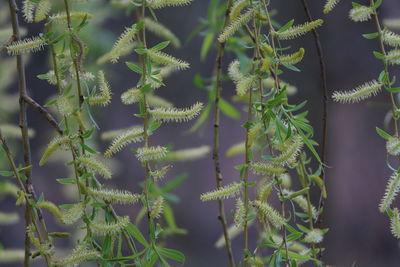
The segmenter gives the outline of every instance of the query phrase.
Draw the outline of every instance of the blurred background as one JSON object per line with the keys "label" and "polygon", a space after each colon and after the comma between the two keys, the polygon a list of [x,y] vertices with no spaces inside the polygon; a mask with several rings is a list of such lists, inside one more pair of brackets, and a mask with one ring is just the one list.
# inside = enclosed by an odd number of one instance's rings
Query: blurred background
{"label": "blurred background", "polygon": [[[387,111],[388,95],[383,93],[369,101],[360,104],[344,105],[329,102],[329,131],[327,163],[329,167],[327,174],[328,199],[325,208],[325,226],[329,228],[324,243],[326,250],[323,261],[332,266],[350,266],[354,263],[358,266],[400,266],[399,242],[390,234],[389,219],[383,214],[379,213],[378,206],[391,172],[388,168],[384,140],[376,134],[375,127],[384,128],[383,124]],[[183,251],[187,259],[185,266],[227,266],[225,249],[215,249],[214,244],[221,232],[216,202],[201,203],[199,194],[214,188],[215,184],[211,153],[200,160],[175,164],[166,179],[185,173],[189,176],[174,192],[180,198],[180,202],[171,204],[176,214],[178,227],[188,229],[188,234],[168,239],[169,247]],[[324,1],[308,1],[314,18],[324,18],[324,26],[319,30],[327,64],[329,90],[349,90],[360,84],[378,77],[382,67],[380,63],[371,52],[379,49],[377,41],[364,39],[361,34],[375,32],[373,22],[353,23],[347,17],[352,2],[344,0],[328,16],[322,13]],[[216,49],[211,50],[202,62],[199,55],[204,36],[196,36],[189,43],[184,42],[202,18],[206,20],[209,1],[197,0],[190,5],[179,8],[167,8],[156,12],[159,20],[175,32],[181,39],[184,45],[180,50],[166,49],[172,54],[189,62],[192,68],[184,72],[173,74],[166,82],[167,86],[158,90],[158,94],[180,107],[188,106],[198,101],[207,102],[208,94],[205,90],[197,88],[192,81],[197,73],[206,78],[212,75]],[[38,167],[38,162],[47,143],[55,135],[41,116],[29,109],[29,125],[36,133],[32,140],[34,185],[38,194],[44,192],[47,199],[59,204],[69,203],[75,198],[74,191],[59,185],[54,179],[68,177],[70,170],[61,162],[55,162],[43,167]],[[293,48],[306,48],[306,56],[298,66],[302,72],[285,71],[284,79],[299,88],[297,94],[291,97],[290,103],[299,103],[307,99],[310,120],[315,129],[315,140],[321,141],[322,90],[319,73],[319,67],[312,35],[307,35],[291,43]],[[137,111],[121,104],[120,97],[122,92],[136,83],[136,78],[125,66],[123,59],[119,64],[102,64],[114,94],[110,107],[93,109],[96,121],[102,131],[128,127],[141,122],[132,115]],[[104,1],[96,0],[96,10],[100,10],[91,22],[93,28],[81,37],[91,49],[87,63],[105,53],[125,27],[133,23],[134,19],[125,9],[112,8]],[[163,125],[152,138],[152,143],[173,145],[174,150],[212,144],[212,125],[210,120],[195,133],[187,134],[192,123]],[[245,161],[242,156],[227,158],[223,154],[231,145],[244,139],[244,130],[240,126],[245,120],[244,112],[239,121],[223,116],[221,126],[221,144],[222,170],[225,184],[238,179],[239,172],[232,167]],[[142,169],[128,148],[115,156],[111,164],[115,174],[111,183],[114,187],[139,191],[138,183],[144,179]],[[44,59],[46,51],[31,55],[27,64],[27,82],[30,95],[43,105],[56,90],[45,81],[35,78],[49,70],[49,63]],[[293,18],[297,24],[306,20],[300,0],[273,1],[273,8],[278,12],[273,19],[282,24]],[[18,223],[0,227],[0,243],[7,248],[23,248],[23,220]],[[13,79],[1,93],[10,97],[9,106],[0,107],[0,124],[9,123],[17,124],[18,117],[10,111],[17,107],[17,98],[8,96],[18,91]],[[384,18],[400,18],[400,2],[396,0],[385,0],[382,6],[380,16]],[[14,206],[15,199],[7,197],[1,200],[0,205],[2,211],[23,213],[23,208]],[[9,72],[14,70],[13,61],[8,62],[10,58],[3,54],[0,60],[8,63],[9,68],[0,70],[0,83],[13,77]],[[4,12],[8,8],[6,0],[0,0],[0,24],[5,27],[9,23]],[[22,24],[30,37],[42,32],[43,24],[30,25]],[[229,100],[234,94],[234,87],[229,81],[223,85],[223,97]],[[53,231],[67,230],[49,216],[48,227]],[[108,144],[95,136],[98,151],[104,151]],[[238,258],[242,242],[240,237],[232,241]],[[118,209],[121,213],[134,216],[137,211],[131,208],[122,207]],[[226,201],[226,211],[231,222],[229,211],[233,208],[234,202]],[[17,139],[11,141],[15,152],[20,149],[20,144]],[[224,59],[224,68],[234,57],[228,54]],[[150,44],[156,44],[160,40],[149,34]],[[239,103],[233,103],[237,109],[243,113],[243,106]],[[73,244],[58,242],[59,247],[69,246]],[[2,170],[8,167],[2,157]],[[88,65],[87,69],[94,70],[99,67]],[[399,74],[399,69],[393,69],[393,74]],[[18,152],[18,158],[21,163],[21,156]],[[360,4],[370,3],[364,0]]]}

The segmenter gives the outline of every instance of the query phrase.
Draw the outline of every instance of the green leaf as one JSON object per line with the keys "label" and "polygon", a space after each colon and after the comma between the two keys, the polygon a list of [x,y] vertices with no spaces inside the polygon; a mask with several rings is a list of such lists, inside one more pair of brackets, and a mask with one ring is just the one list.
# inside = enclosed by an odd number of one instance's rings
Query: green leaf
{"label": "green leaf", "polygon": [[52,100],[48,102],[45,104],[44,103],[44,107],[47,107],[57,104],[57,99],[53,99],[55,100]]}
{"label": "green leaf", "polygon": [[381,53],[376,51],[373,51],[374,56],[379,59],[384,59],[385,56]]}
{"label": "green leaf", "polygon": [[76,179],[74,178],[59,178],[61,179],[56,179],[58,183],[63,184],[76,184]]}
{"label": "green leaf", "polygon": [[352,2],[352,7],[358,8],[356,7],[362,7],[362,5],[358,3],[354,2]]}
{"label": "green leaf", "polygon": [[197,88],[201,89],[205,87],[203,80],[203,77],[199,74],[197,73],[194,77],[194,81],[193,79],[194,84]]}
{"label": "green leaf", "polygon": [[99,152],[93,149],[84,143],[82,141],[80,144],[83,149],[88,152],[92,154],[99,154]]}
{"label": "green leaf", "polygon": [[140,231],[134,224],[130,223],[126,226],[125,230],[129,232],[134,238],[144,246],[147,247],[150,245],[148,243]]}
{"label": "green leaf", "polygon": [[175,188],[183,182],[188,178],[188,174],[186,173],[185,173],[178,175],[178,176],[166,184],[161,190],[164,193],[168,192]]}
{"label": "green leaf", "polygon": [[213,45],[214,36],[215,36],[214,32],[209,32],[204,39],[202,44],[200,56],[201,60],[203,61],[207,55],[209,50],[210,50],[212,43]]}
{"label": "green leaf", "polygon": [[378,37],[379,37],[379,33],[377,32],[374,33],[364,34],[362,36],[367,39],[374,39]]}
{"label": "green leaf", "polygon": [[172,249],[164,248],[157,247],[158,252],[163,256],[164,256],[175,261],[183,263],[185,262],[185,257],[183,253],[177,250]]}
{"label": "green leaf", "polygon": [[223,113],[229,117],[233,119],[240,119],[241,115],[237,109],[232,105],[228,102],[222,98],[220,98],[219,105],[220,108]]}
{"label": "green leaf", "polygon": [[159,51],[165,48],[169,45],[170,41],[166,41],[162,42],[151,48],[152,51]]}
{"label": "green leaf", "polygon": [[290,28],[293,24],[294,23],[294,19],[293,19],[288,22],[278,30],[278,33],[281,33],[285,31]]}
{"label": "green leaf", "polygon": [[150,91],[151,89],[151,84],[148,84],[144,85],[144,86],[140,88],[140,92],[142,92],[144,94]]}
{"label": "green leaf", "polygon": [[376,128],[376,132],[383,138],[387,140],[392,137],[392,136],[383,130],[377,127]]}
{"label": "green leaf", "polygon": [[0,171],[0,176],[9,177],[10,177],[14,176],[14,172],[10,171]]}
{"label": "green leaf", "polygon": [[376,9],[380,7],[382,3],[382,0],[377,0],[372,7]]}
{"label": "green leaf", "polygon": [[131,62],[125,62],[125,63],[128,67],[128,68],[137,73],[142,74],[142,69],[137,65]]}
{"label": "green leaf", "polygon": [[169,204],[165,202],[164,204],[163,211],[164,217],[169,227],[173,229],[176,229],[177,227],[175,219],[172,208],[171,208]]}
{"label": "green leaf", "polygon": [[392,93],[395,93],[400,92],[400,87],[395,87],[397,88],[389,88],[386,90]]}

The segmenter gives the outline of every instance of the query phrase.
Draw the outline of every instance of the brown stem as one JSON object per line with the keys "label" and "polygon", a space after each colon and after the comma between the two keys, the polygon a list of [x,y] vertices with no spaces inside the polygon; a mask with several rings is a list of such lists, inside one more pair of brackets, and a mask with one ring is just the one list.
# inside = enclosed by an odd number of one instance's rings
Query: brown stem
{"label": "brown stem", "polygon": [[[27,96],[26,81],[24,65],[23,59],[21,55],[16,55],[18,79],[19,95],[19,126],[21,130],[24,158],[24,163],[26,167],[31,166],[31,156],[30,143],[28,133],[27,113],[26,111],[27,107],[23,97]],[[21,40],[20,33],[19,23],[17,15],[19,11],[17,6],[15,0],[8,0],[11,18],[12,27],[15,40],[17,41]],[[28,193],[35,199],[35,193],[32,184],[32,175],[31,168],[27,168],[25,172],[26,177],[25,186]],[[38,209],[37,214],[41,227],[37,229],[43,234],[44,241],[48,241],[48,235],[45,223],[40,209]],[[25,251],[24,266],[29,266],[30,250],[30,241],[26,232],[25,237]],[[27,228],[34,219],[31,217],[32,213],[32,208],[27,202],[25,214],[25,225]],[[50,264],[50,257],[44,256],[48,265]]]}
{"label": "brown stem", "polygon": [[[221,42],[223,43],[218,43],[218,49],[216,58],[215,63],[215,70],[214,70],[216,78],[215,85],[215,89],[216,93],[214,101],[214,119],[213,123],[214,127],[213,142],[213,157],[215,173],[215,177],[216,185],[217,189],[221,188],[223,178],[222,177],[220,166],[219,152],[220,130],[219,126],[220,122],[220,107],[219,105],[221,96],[222,86],[222,59],[224,54],[226,42]],[[231,243],[228,232],[227,227],[224,204],[222,200],[218,200],[218,209],[219,213],[218,218],[221,224],[225,241],[226,248],[228,256],[229,263],[231,267],[237,266],[235,264]],[[225,28],[229,21],[229,11],[232,4],[232,0],[228,0],[227,8],[225,12],[223,28]]]}

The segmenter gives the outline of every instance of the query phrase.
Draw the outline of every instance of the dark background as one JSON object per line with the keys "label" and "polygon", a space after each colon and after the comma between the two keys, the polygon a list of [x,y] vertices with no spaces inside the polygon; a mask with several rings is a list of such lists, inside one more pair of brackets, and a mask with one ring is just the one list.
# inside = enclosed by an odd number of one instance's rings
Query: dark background
{"label": "dark background", "polygon": [[[384,104],[389,100],[387,94],[383,93],[369,101],[352,105],[342,105],[329,102],[329,134],[327,163],[330,167],[327,176],[328,199],[325,210],[325,225],[330,228],[324,243],[326,250],[323,258],[327,264],[338,266],[350,266],[355,263],[359,266],[399,266],[400,259],[398,241],[390,234],[389,221],[386,215],[379,213],[378,206],[390,174],[386,161],[385,142],[375,132],[376,125],[383,129],[383,120],[388,109]],[[214,249],[214,243],[221,233],[216,202],[202,203],[199,199],[200,194],[213,188],[215,183],[211,155],[199,161],[175,164],[168,178],[186,171],[191,177],[175,191],[182,201],[178,204],[173,204],[179,226],[189,230],[188,235],[174,237],[168,241],[170,247],[183,251],[187,259],[185,266],[227,266],[225,249]],[[366,40],[360,34],[375,32],[373,22],[355,23],[348,20],[348,12],[351,7],[350,1],[343,0],[330,15],[322,15],[323,1],[309,1],[313,17],[325,19],[323,27],[319,30],[327,64],[329,90],[347,90],[377,77],[382,69],[381,64],[371,53],[379,49],[377,40]],[[168,50],[176,56],[191,62],[191,69],[174,75],[166,81],[167,87],[157,90],[158,94],[175,103],[177,107],[187,106],[197,101],[207,102],[207,93],[193,86],[193,76],[198,73],[209,78],[213,69],[215,50],[211,52],[203,62],[198,58],[203,37],[197,37],[178,51]],[[303,72],[286,72],[284,79],[298,87],[298,93],[290,99],[292,104],[308,100],[309,117],[315,129],[315,140],[321,140],[322,91],[319,76],[319,66],[312,37],[310,33],[292,43],[293,49],[303,47],[307,50],[305,58],[298,66]],[[59,204],[67,203],[73,199],[71,191],[62,190],[54,178],[67,177],[69,171],[60,162],[43,167],[37,165],[45,144],[53,134],[45,122],[36,112],[29,110],[29,125],[36,130],[36,137],[32,141],[34,164],[34,182],[37,192],[44,192],[47,199]],[[115,96],[110,106],[104,109],[97,109],[95,116],[102,131],[129,126],[139,122],[133,115],[135,110],[121,104],[119,97],[122,92],[136,83],[136,79],[123,63],[113,65],[106,64],[107,75]],[[178,8],[168,8],[156,12],[160,21],[170,27],[183,41],[197,25],[199,17],[206,18],[208,1],[196,0],[189,6]],[[176,149],[212,144],[212,126],[210,120],[203,128],[194,134],[184,134],[192,123],[163,125],[151,139],[158,144],[173,144]],[[92,42],[87,40],[94,54],[107,50],[123,27],[132,23],[133,18],[123,11],[108,7],[102,1],[106,22],[99,16],[94,21],[101,31],[91,33]],[[139,191],[138,183],[143,180],[143,171],[128,148],[115,157],[119,162],[115,165],[116,174],[111,182],[115,187]],[[41,52],[33,56],[27,65],[28,85],[32,96],[40,103],[45,103],[49,96],[55,93],[55,88],[35,78],[38,74],[47,72],[49,65],[43,58],[45,54]],[[243,114],[239,122],[223,116],[221,126],[221,151],[223,152],[233,144],[244,139],[244,131],[240,126],[246,118]],[[273,7],[279,12],[275,19],[282,24],[294,17],[297,24],[306,20],[300,0],[274,1]],[[17,225],[2,227],[0,231],[0,242],[7,248],[23,247],[23,222]],[[222,169],[225,184],[238,179],[239,172],[232,167],[244,161],[241,156],[222,159]],[[381,17],[398,17],[400,13],[400,2],[395,0],[385,0],[381,10]],[[228,100],[235,93],[231,83],[225,83],[223,95]],[[7,199],[1,202],[1,210],[13,210],[13,199]],[[238,238],[233,241],[236,257],[239,257],[242,240]],[[41,31],[42,25],[29,25],[29,36]],[[53,231],[63,229],[51,218],[48,227]],[[134,216],[137,209],[124,207],[119,211]],[[98,142],[100,151],[104,151],[108,143]],[[232,201],[227,201],[227,215],[233,206]],[[230,54],[224,60],[225,68],[232,58]],[[151,44],[159,41],[153,37],[149,35]],[[1,0],[0,9],[9,7]],[[240,111],[244,107],[235,104]],[[398,74],[398,69],[394,69],[393,74]],[[62,246],[71,244],[57,243]],[[17,122],[16,116],[11,120]],[[16,90],[15,85],[10,91]]]}

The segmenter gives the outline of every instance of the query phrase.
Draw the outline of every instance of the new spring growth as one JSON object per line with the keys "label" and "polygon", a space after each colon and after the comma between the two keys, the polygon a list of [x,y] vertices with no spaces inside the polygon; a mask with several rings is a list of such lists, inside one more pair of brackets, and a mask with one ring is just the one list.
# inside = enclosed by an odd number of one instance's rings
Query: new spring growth
{"label": "new spring growth", "polygon": [[142,141],[143,139],[143,135],[144,133],[143,128],[134,128],[126,131],[121,134],[115,138],[113,140],[111,144],[104,154],[105,157],[108,158],[110,157],[114,154],[120,151],[125,147],[132,143],[136,143]]}
{"label": "new spring growth", "polygon": [[372,96],[376,96],[380,91],[382,89],[383,85],[375,80],[372,80],[361,85],[352,90],[343,92],[335,91],[332,96],[334,100],[334,101],[342,103],[342,104],[357,103]]}
{"label": "new spring growth", "polygon": [[382,213],[386,211],[390,206],[394,200],[398,193],[400,186],[400,175],[397,173],[393,173],[389,180],[383,197],[379,206],[379,209]]}
{"label": "new spring growth", "polygon": [[327,14],[333,10],[336,5],[341,1],[339,0],[327,0],[324,6],[323,13],[326,14]]}
{"label": "new spring growth", "polygon": [[[62,24],[67,24],[67,15],[65,12],[61,12],[56,14],[55,14],[48,17],[48,19],[50,22]],[[71,13],[70,11],[70,16],[71,20],[80,21],[81,21],[85,18],[88,19],[92,19],[93,17],[93,15],[89,13],[85,12],[73,11]]]}
{"label": "new spring growth", "polygon": [[281,166],[266,162],[254,162],[250,164],[251,169],[253,170],[254,174],[261,175],[266,175],[271,176],[275,174],[282,174],[287,172],[287,170]]}
{"label": "new spring growth", "polygon": [[140,199],[141,195],[137,194],[133,194],[130,192],[125,190],[107,189],[100,189],[88,188],[87,190],[90,195],[98,199],[101,199],[106,202],[113,204],[133,204],[137,202]]}
{"label": "new spring growth", "polygon": [[97,235],[102,236],[109,234],[114,235],[120,232],[127,226],[129,222],[129,218],[128,216],[124,216],[117,219],[116,222],[92,222],[90,226],[91,229],[93,233]]}
{"label": "new spring growth", "polygon": [[193,119],[199,115],[203,107],[203,103],[198,102],[187,108],[157,108],[148,110],[148,111],[156,121],[167,122],[185,122]]}
{"label": "new spring growth", "polygon": [[147,53],[147,54],[151,60],[155,63],[165,66],[170,66],[181,70],[188,69],[190,64],[182,60],[176,58],[163,52],[159,51],[154,51],[148,48]]}
{"label": "new spring growth", "polygon": [[71,206],[67,211],[62,214],[62,219],[65,224],[72,224],[76,222],[82,217],[84,210],[84,204],[82,203],[78,203]]}
{"label": "new spring growth", "polygon": [[148,161],[157,160],[162,158],[165,157],[168,151],[166,147],[160,146],[152,146],[150,147],[142,147],[137,149],[136,154],[137,159],[142,162]]}
{"label": "new spring growth", "polygon": [[234,2],[230,10],[229,16],[231,21],[235,20],[238,16],[239,17],[242,10],[249,5],[249,0],[239,0]]}
{"label": "new spring growth", "polygon": [[300,48],[297,52],[293,53],[294,54],[284,55],[280,56],[279,59],[280,62],[285,64],[294,65],[298,63],[303,59],[305,52],[304,48]]}
{"label": "new spring growth", "polygon": [[38,51],[43,50],[44,46],[47,45],[46,41],[44,38],[40,37],[29,37],[31,38],[26,38],[12,43],[6,47],[7,49],[8,54],[13,56],[18,55],[25,54]]}
{"label": "new spring growth", "polygon": [[94,95],[88,97],[88,101],[90,105],[100,105],[105,106],[109,104],[111,99],[111,92],[110,87],[106,79],[103,71],[98,71],[98,76],[97,74],[99,90],[100,92]]}
{"label": "new spring growth", "polygon": [[244,75],[240,70],[240,63],[237,59],[229,65],[228,70],[228,75],[235,84],[236,86],[236,92],[238,96],[243,96],[253,87],[255,82],[256,82],[256,76],[252,75]]}
{"label": "new spring growth", "polygon": [[303,240],[305,242],[314,244],[322,242],[323,238],[323,232],[319,229],[315,229],[317,228],[310,230],[306,235]]}
{"label": "new spring growth", "polygon": [[172,165],[167,165],[161,168],[161,169],[150,171],[150,176],[156,181],[163,178],[166,174],[172,167]]}
{"label": "new spring growth", "polygon": [[137,103],[143,98],[143,94],[139,89],[135,88],[132,88],[127,90],[121,94],[121,99],[122,103],[126,105],[130,105],[136,103]]}
{"label": "new spring growth", "polygon": [[152,218],[159,218],[163,211],[164,198],[162,196],[158,196],[151,209],[150,216]]}
{"label": "new spring growth", "polygon": [[246,221],[246,210],[243,202],[241,198],[240,197],[236,199],[236,208],[234,216],[234,221],[235,225],[239,228],[244,226]]}
{"label": "new spring growth", "polygon": [[39,22],[47,18],[52,6],[52,4],[51,0],[41,0],[37,5],[35,12],[34,19],[35,22]]}
{"label": "new spring growth", "polygon": [[256,6],[248,10],[243,14],[237,17],[232,21],[225,27],[220,35],[219,34],[218,40],[221,44],[225,42],[232,36],[243,26],[249,22],[255,15],[258,7]]}
{"label": "new spring growth", "polygon": [[400,34],[395,33],[387,29],[384,29],[382,32],[382,38],[385,44],[386,44],[393,47],[399,47],[400,45]]}
{"label": "new spring growth", "polygon": [[400,63],[400,49],[396,49],[389,51],[384,57],[385,61],[389,63],[391,65],[399,65]]}
{"label": "new spring growth", "polygon": [[391,216],[391,221],[390,225],[392,234],[397,238],[400,239],[400,220],[399,211],[396,207],[395,209],[394,207],[392,217]]}
{"label": "new spring growth", "polygon": [[273,162],[274,164],[285,165],[292,163],[297,157],[300,153],[303,146],[303,143],[302,138],[299,134],[293,137],[293,138],[290,142],[290,143],[285,146],[285,148],[278,156],[274,157]]}
{"label": "new spring growth", "polygon": [[154,9],[158,9],[171,6],[182,6],[190,4],[193,0],[148,0],[146,1],[148,6]]}
{"label": "new spring growth", "polygon": [[179,150],[169,152],[166,156],[166,157],[161,160],[166,161],[170,161],[168,162],[175,161],[181,161],[196,160],[201,158],[205,156],[210,152],[211,148],[208,146],[204,145],[199,147]]}
{"label": "new spring growth", "polygon": [[76,247],[72,252],[72,253],[63,258],[56,259],[55,258],[54,263],[59,266],[78,266],[81,262],[100,257],[100,252],[94,249],[90,249],[81,245],[81,246]]}
{"label": "new spring growth", "polygon": [[217,200],[222,199],[226,199],[232,197],[233,197],[239,194],[241,190],[243,185],[240,183],[235,182],[206,193],[201,194],[200,199],[203,201]]}
{"label": "new spring growth", "polygon": [[257,200],[253,201],[253,206],[270,222],[274,227],[278,228],[282,227],[285,223],[285,219],[273,208],[266,203],[267,202],[261,202],[260,200]]}
{"label": "new spring growth", "polygon": [[323,20],[322,19],[318,19],[313,21],[298,25],[289,27],[289,28],[282,32],[275,32],[273,33],[278,39],[283,40],[287,40],[294,39],[303,35],[315,29],[323,24]]}
{"label": "new spring growth", "polygon": [[92,157],[88,156],[79,156],[81,157],[77,157],[75,161],[76,161],[77,164],[80,164],[87,168],[91,171],[98,174],[107,179],[109,179],[113,176],[112,175],[109,169],[103,163],[96,159]]}
{"label": "new spring growth", "polygon": [[36,202],[36,207],[41,209],[45,209],[52,213],[57,219],[60,223],[64,224],[64,222],[62,216],[62,215],[59,209],[54,203],[47,201],[42,201],[37,203]]}
{"label": "new spring growth", "polygon": [[135,24],[130,27],[125,28],[125,30],[120,36],[113,46],[110,52],[109,51],[110,61],[113,63],[117,63],[121,55],[123,55],[127,48],[128,47],[132,46],[135,34],[139,33],[138,32],[138,26],[139,25]]}
{"label": "new spring growth", "polygon": [[[312,216],[315,220],[317,218],[318,214],[317,209],[312,205],[309,206],[307,199],[301,194],[297,195],[294,195],[298,192],[294,192],[290,190],[284,189],[283,192],[286,195],[291,199],[300,207],[303,212],[307,213],[311,211]],[[310,211],[309,209],[310,207]]]}
{"label": "new spring growth", "polygon": [[43,166],[53,154],[55,152],[61,148],[66,148],[68,143],[74,139],[74,137],[71,137],[67,135],[62,136],[53,138],[49,144],[48,144],[44,153],[42,157],[39,162],[39,166]]}
{"label": "new spring growth", "polygon": [[386,147],[388,154],[393,155],[391,156],[396,156],[400,155],[400,138],[398,137],[391,137],[387,140],[386,145]]}
{"label": "new spring growth", "polygon": [[349,14],[349,18],[355,22],[364,22],[369,20],[372,16],[374,12],[374,8],[367,6],[358,6],[351,9]]}

